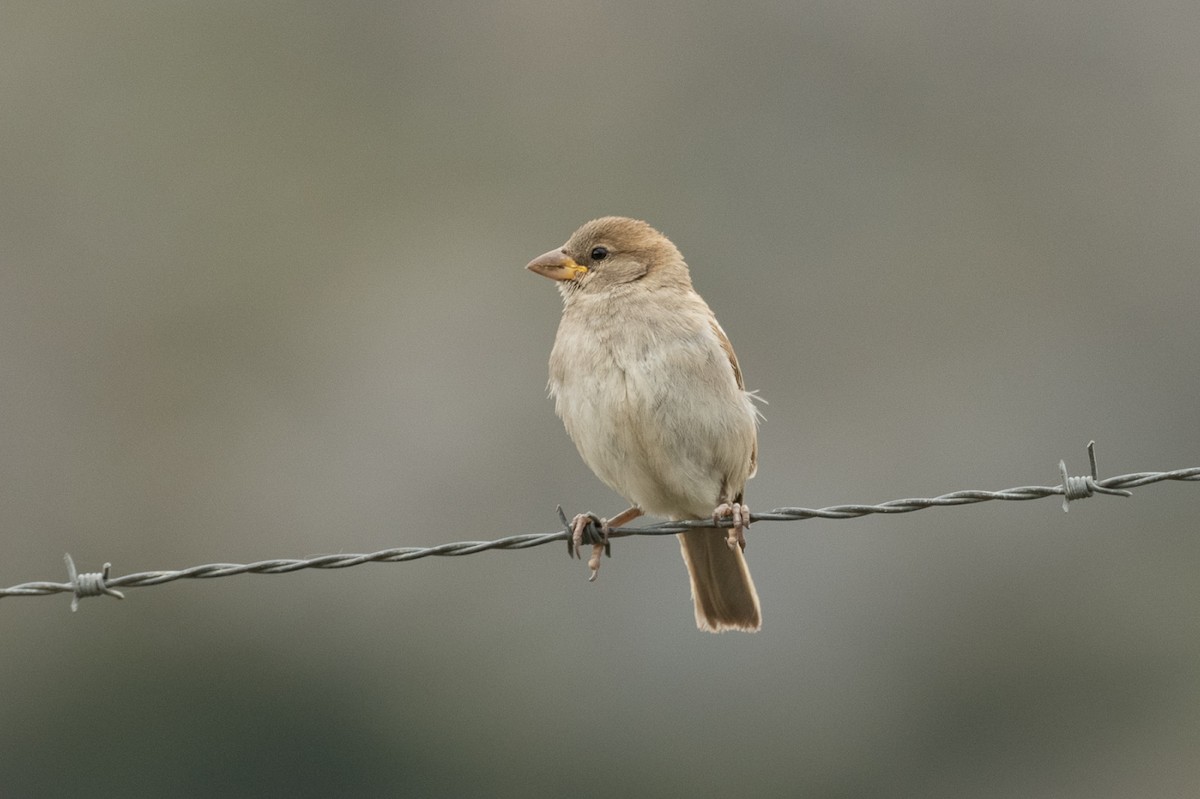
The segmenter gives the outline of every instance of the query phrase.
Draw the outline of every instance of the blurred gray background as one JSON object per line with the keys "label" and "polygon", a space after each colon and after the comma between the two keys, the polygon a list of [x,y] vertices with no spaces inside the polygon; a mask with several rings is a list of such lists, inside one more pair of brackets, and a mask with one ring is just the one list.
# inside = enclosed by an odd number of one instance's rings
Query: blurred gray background
{"label": "blurred gray background", "polygon": [[[1058,460],[1083,473],[1087,440],[1096,438],[1102,475],[1199,465],[1197,317],[1200,290],[1200,10],[1190,3],[1055,3],[459,3],[5,3],[0,28],[0,585],[64,578],[64,551],[89,570],[112,560],[115,573],[479,539],[556,529],[555,505],[610,514],[625,506],[582,465],[545,395],[546,362],[561,307],[553,286],[522,268],[591,217],[612,213],[644,217],[674,239],[736,346],[750,385],[768,399],[751,507],[814,506],[1056,482]],[[712,636],[694,630],[685,571],[673,539],[622,539],[594,585],[562,546],[337,571],[179,582],[69,609],[67,596],[0,601],[0,794],[71,796],[86,788],[123,796],[841,796],[1110,797],[1191,795],[1200,780],[1200,486],[1174,482],[1060,509],[1058,499],[931,510],[900,517],[755,525],[747,552],[765,607],[761,634]]]}

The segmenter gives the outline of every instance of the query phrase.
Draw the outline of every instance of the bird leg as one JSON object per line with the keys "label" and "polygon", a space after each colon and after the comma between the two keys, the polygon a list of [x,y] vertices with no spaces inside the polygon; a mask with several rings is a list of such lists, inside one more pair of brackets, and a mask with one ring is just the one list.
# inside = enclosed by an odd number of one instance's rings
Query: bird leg
{"label": "bird leg", "polygon": [[609,520],[601,518],[591,513],[576,514],[570,525],[572,536],[568,543],[569,555],[580,558],[580,551],[585,539],[592,544],[593,550],[588,562],[590,572],[589,581],[594,581],[598,574],[601,555],[610,555],[609,533],[613,527],[619,527],[642,515],[641,508],[631,507]]}
{"label": "bird leg", "polygon": [[744,532],[750,528],[750,508],[739,501],[733,503],[723,502],[713,510],[713,523],[720,523],[722,518],[729,517],[732,522],[732,526],[728,528],[727,543],[730,549],[740,547],[743,551],[746,546]]}

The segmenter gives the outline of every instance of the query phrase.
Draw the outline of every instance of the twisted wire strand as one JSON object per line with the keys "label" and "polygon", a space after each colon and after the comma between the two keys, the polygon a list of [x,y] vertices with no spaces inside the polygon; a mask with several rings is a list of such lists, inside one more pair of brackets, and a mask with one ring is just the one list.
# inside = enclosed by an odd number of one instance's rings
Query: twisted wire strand
{"label": "twisted wire strand", "polygon": [[[286,574],[306,569],[343,569],[367,563],[398,563],[434,556],[464,556],[488,550],[526,549],[555,542],[572,541],[572,531],[560,509],[565,529],[545,534],[519,534],[488,541],[463,541],[428,547],[397,547],[366,554],[332,554],[300,559],[270,559],[247,564],[215,563],[174,570],[147,571],[110,578],[108,563],[102,572],[77,573],[73,562],[67,554],[69,582],[28,582],[0,590],[0,598],[16,596],[41,596],[62,593],[73,593],[72,610],[76,609],[80,598],[103,595],[124,598],[116,589],[153,586],[183,579],[206,579],[245,574]],[[1095,474],[1094,442],[1088,446],[1093,469],[1091,476],[1071,477],[1066,474],[1065,464],[1059,463],[1064,482],[1056,486],[1021,486],[998,491],[962,490],[930,498],[895,499],[877,504],[844,504],[821,508],[785,507],[751,515],[751,521],[796,521],[814,518],[829,519],[851,519],[868,515],[906,513],[933,507],[950,507],[996,500],[1021,501],[1063,495],[1065,511],[1068,502],[1101,493],[1130,497],[1130,489],[1165,481],[1200,481],[1200,466],[1165,472],[1139,472],[1098,480]],[[607,538],[668,535],[699,527],[729,526],[729,521],[687,520],[660,523],[641,527],[621,527],[609,529]]]}

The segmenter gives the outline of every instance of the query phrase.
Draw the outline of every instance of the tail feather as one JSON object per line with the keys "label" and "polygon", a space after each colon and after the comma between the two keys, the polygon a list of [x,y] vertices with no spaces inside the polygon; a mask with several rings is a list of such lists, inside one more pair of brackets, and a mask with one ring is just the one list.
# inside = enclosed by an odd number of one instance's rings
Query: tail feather
{"label": "tail feather", "polygon": [[740,548],[730,548],[727,543],[727,531],[716,528],[697,528],[678,535],[682,553],[690,575],[697,625],[702,630],[713,632],[729,630],[756,631],[761,628],[761,612],[757,592]]}

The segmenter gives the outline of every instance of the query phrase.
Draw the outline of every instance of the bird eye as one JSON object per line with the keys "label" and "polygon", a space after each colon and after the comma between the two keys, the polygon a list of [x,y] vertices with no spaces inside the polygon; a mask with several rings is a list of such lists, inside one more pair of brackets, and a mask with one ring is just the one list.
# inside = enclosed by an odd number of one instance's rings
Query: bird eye
{"label": "bird eye", "polygon": [[602,261],[608,256],[609,252],[607,248],[603,246],[596,246],[590,253],[592,260],[597,261]]}

